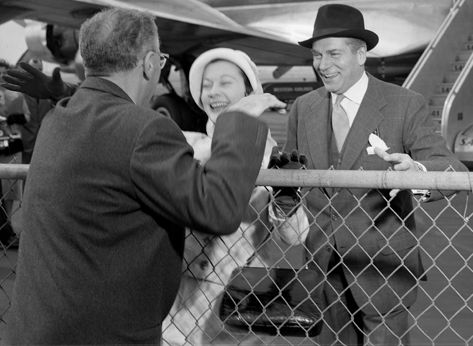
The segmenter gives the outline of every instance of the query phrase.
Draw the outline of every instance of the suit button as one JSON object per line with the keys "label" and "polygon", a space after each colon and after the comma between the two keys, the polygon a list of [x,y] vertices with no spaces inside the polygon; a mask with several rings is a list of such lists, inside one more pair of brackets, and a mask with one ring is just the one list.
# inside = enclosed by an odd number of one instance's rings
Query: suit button
{"label": "suit button", "polygon": [[335,221],[338,219],[337,215],[333,214],[332,215],[332,220]]}

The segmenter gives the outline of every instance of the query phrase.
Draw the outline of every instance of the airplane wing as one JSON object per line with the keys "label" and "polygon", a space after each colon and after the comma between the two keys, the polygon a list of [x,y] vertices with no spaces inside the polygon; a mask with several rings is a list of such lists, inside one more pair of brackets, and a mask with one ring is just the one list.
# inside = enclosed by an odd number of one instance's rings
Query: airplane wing
{"label": "airplane wing", "polygon": [[196,0],[141,0],[137,1],[107,0],[50,0],[46,1],[28,0],[0,0],[0,23],[13,19],[17,20],[28,19],[69,27],[78,28],[84,20],[103,8],[112,7],[117,7],[146,10],[155,15],[159,29],[162,51],[178,56],[189,55],[195,57],[203,51],[213,47],[221,46],[240,49],[248,53],[257,65],[310,65],[312,60],[310,52],[287,39],[257,30],[245,27],[229,18],[222,13],[208,5]]}
{"label": "airplane wing", "polygon": [[[386,57],[404,54],[425,48],[430,41],[448,13],[452,5],[452,0],[348,0],[343,3],[357,7],[363,13],[365,21],[365,27],[377,33],[380,39],[379,44],[368,54],[372,57]],[[284,37],[289,41],[294,42],[300,41],[311,37],[315,18],[319,7],[335,0],[314,0],[310,1],[294,0],[199,0],[218,10],[236,22],[246,27]]]}

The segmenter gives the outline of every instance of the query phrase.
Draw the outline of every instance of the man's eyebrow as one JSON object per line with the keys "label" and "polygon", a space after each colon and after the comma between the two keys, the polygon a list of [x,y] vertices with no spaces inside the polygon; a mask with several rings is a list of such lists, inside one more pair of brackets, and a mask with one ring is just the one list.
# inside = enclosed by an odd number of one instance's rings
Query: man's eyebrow
{"label": "man's eyebrow", "polygon": [[[329,49],[324,52],[328,53],[332,53],[337,52],[343,50],[339,48],[332,48],[334,49]],[[311,49],[312,54],[321,54],[321,52],[313,49]]]}

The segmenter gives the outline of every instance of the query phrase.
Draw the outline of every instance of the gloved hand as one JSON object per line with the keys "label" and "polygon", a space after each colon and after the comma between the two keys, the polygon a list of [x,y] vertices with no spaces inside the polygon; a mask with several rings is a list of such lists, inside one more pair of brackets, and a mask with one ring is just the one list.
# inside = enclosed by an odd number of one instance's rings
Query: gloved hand
{"label": "gloved hand", "polygon": [[17,124],[22,125],[26,124],[27,121],[25,115],[22,113],[14,113],[7,116],[6,121],[8,125]]}
{"label": "gloved hand", "polygon": [[67,84],[63,82],[61,76],[59,67],[54,70],[51,78],[37,69],[22,61],[20,64],[21,69],[12,69],[7,71],[3,78],[6,83],[2,84],[3,87],[10,90],[20,92],[36,98],[57,100],[71,94],[71,90]]}
{"label": "gloved hand", "polygon": [[[297,210],[297,206],[301,203],[301,198],[299,193],[300,187],[293,187],[273,186],[273,195],[276,206],[283,211],[286,216],[290,216]],[[279,152],[278,148],[274,147],[269,161],[268,168],[273,169],[304,169],[307,162],[307,159],[305,155],[299,155],[297,150],[293,150],[290,156],[284,152]]]}

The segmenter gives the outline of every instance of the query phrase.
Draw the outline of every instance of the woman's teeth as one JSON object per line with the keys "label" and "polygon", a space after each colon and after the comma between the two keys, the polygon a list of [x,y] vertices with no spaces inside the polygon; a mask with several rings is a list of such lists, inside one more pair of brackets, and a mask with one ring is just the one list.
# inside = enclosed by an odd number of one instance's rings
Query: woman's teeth
{"label": "woman's teeth", "polygon": [[225,102],[217,102],[215,103],[211,103],[211,108],[215,110],[215,109],[219,109],[227,107],[227,103]]}

